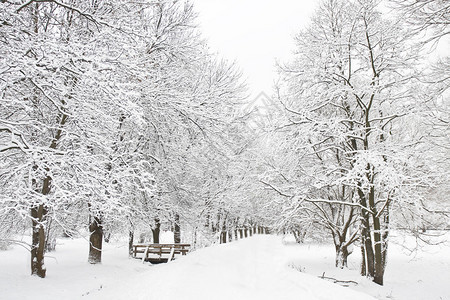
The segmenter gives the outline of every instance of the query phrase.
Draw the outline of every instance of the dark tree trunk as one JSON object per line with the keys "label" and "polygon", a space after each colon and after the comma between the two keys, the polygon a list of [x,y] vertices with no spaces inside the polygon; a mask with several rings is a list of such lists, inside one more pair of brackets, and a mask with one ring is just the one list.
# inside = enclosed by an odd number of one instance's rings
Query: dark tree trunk
{"label": "dark tree trunk", "polygon": [[95,216],[91,216],[91,220],[89,228],[90,234],[90,241],[89,252],[88,263],[94,264],[101,263],[102,248],[103,236],[103,230],[102,221],[100,217]]}
{"label": "dark tree trunk", "polygon": [[383,273],[384,273],[387,261],[388,240],[389,232],[389,225],[390,221],[389,214],[390,207],[389,203],[386,207],[385,211],[384,222],[384,232],[382,235],[383,242],[384,242],[382,251],[382,257]]}
{"label": "dark tree trunk", "polygon": [[158,244],[159,244],[160,230],[160,221],[157,217],[155,220],[155,227],[156,228],[152,229],[153,237],[153,243]]}
{"label": "dark tree trunk", "polygon": [[177,214],[175,214],[174,231],[174,242],[178,244],[181,243],[181,239],[180,224],[180,216]]}
{"label": "dark tree trunk", "polygon": [[373,216],[374,235],[375,251],[375,263],[374,282],[380,285],[383,285],[384,269],[385,269],[383,255],[383,251],[384,241],[381,240],[381,236],[380,229],[381,231],[380,221],[379,217]]}
{"label": "dark tree trunk", "polygon": [[380,216],[373,208],[374,213],[372,217],[374,230],[375,266],[374,278],[374,282],[380,285],[384,285],[384,276],[386,264],[388,243],[387,241],[389,234],[389,202],[385,208],[384,213]]}
{"label": "dark tree trunk", "polygon": [[249,233],[250,238],[253,234],[252,231],[252,227],[249,227],[248,231]]}
{"label": "dark tree trunk", "polygon": [[208,228],[209,228],[210,224],[210,215],[208,215],[210,214],[206,215],[205,227]]}
{"label": "dark tree trunk", "polygon": [[299,233],[297,230],[293,230],[293,233],[296,243],[300,243],[298,244],[302,243],[300,231]]}
{"label": "dark tree trunk", "polygon": [[234,232],[235,240],[238,240],[238,230],[236,229],[234,229]]}
{"label": "dark tree trunk", "polygon": [[193,233],[192,249],[196,249],[197,239],[197,227],[195,227]]}
{"label": "dark tree trunk", "polygon": [[226,243],[226,233],[225,231],[221,231],[220,234],[220,244]]}
{"label": "dark tree trunk", "polygon": [[374,266],[375,264],[374,272],[373,281],[379,285],[383,285],[384,269],[383,257],[383,253],[384,241],[382,240],[381,229],[380,218],[377,213],[375,206],[375,192],[373,187],[371,187],[369,193],[369,200],[370,208],[374,213],[372,216],[373,226],[374,232],[373,236],[374,240],[374,245],[373,247],[375,251],[374,260]]}
{"label": "dark tree trunk", "polygon": [[225,221],[222,226],[222,229],[220,235],[220,241],[221,245],[222,243],[226,243],[227,241],[227,231],[225,223]]}
{"label": "dark tree trunk", "polygon": [[244,235],[246,239],[248,236],[248,230],[246,227],[244,230]]}
{"label": "dark tree trunk", "polygon": [[31,274],[36,275],[44,279],[46,275],[46,269],[44,263],[45,234],[45,230],[42,223],[45,221],[46,211],[45,207],[42,204],[37,207],[33,207],[31,210],[32,222],[32,235],[31,258]]}
{"label": "dark tree trunk", "polygon": [[361,252],[362,256],[361,267],[360,275],[362,276],[366,276],[367,274],[366,265],[366,261],[365,248],[363,242],[361,245]]}
{"label": "dark tree trunk", "polygon": [[243,239],[243,229],[241,229],[243,228],[239,229],[239,235],[240,239]]}
{"label": "dark tree trunk", "polygon": [[134,255],[133,251],[134,235],[134,228],[131,227],[129,230],[129,240],[128,247],[129,257],[135,256]]}
{"label": "dark tree trunk", "polygon": [[347,262],[349,254],[347,246],[345,246],[341,245],[341,246],[338,245],[334,248],[336,248],[336,267],[343,269],[345,267],[347,267]]}
{"label": "dark tree trunk", "polygon": [[[41,203],[40,205],[31,209],[32,223],[32,235],[31,258],[31,274],[36,275],[44,279],[46,275],[46,270],[44,262],[44,254],[46,241],[46,237],[44,224],[47,220],[47,215],[48,211],[46,207]],[[41,191],[42,195],[47,195],[50,193],[51,177],[48,176],[44,179]],[[36,187],[36,182],[34,179],[33,183]],[[56,145],[53,147],[53,142],[51,146],[54,149]]]}
{"label": "dark tree trunk", "polygon": [[366,266],[366,276],[373,278],[374,278],[375,273],[375,269],[374,262],[375,262],[374,257],[374,252],[372,246],[372,241],[369,230],[363,229],[362,232],[363,232],[362,237],[363,240],[365,253],[366,263],[365,268]]}
{"label": "dark tree trunk", "polygon": [[[364,265],[365,269],[365,272],[361,272],[361,274],[365,273],[365,275],[369,277],[374,278],[375,272],[374,257],[374,253],[372,245],[372,240],[370,232],[370,217],[368,212],[364,210],[361,211],[362,219],[361,238],[364,246],[365,256],[366,260]],[[367,207],[366,197],[362,190],[359,187],[357,190],[360,201],[360,203],[363,207]]]}

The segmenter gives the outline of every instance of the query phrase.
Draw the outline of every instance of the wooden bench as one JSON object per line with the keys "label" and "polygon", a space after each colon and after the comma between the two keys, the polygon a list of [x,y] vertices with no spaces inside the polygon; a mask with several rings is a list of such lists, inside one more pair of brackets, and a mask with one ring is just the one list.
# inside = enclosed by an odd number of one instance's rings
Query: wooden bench
{"label": "wooden bench", "polygon": [[[174,259],[175,254],[179,254],[186,255],[190,250],[190,244],[133,244],[133,257],[136,258],[142,259],[143,262],[148,261],[152,263],[157,263],[166,262],[170,261]],[[142,257],[138,257],[139,254],[143,254]]]}

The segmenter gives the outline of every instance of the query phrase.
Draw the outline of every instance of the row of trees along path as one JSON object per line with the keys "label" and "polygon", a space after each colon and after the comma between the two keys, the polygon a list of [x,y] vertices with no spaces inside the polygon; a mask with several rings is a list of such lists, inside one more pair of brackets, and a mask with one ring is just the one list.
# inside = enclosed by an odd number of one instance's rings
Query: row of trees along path
{"label": "row of trees along path", "polygon": [[175,234],[175,242],[181,242],[181,227],[193,235],[189,238],[194,246],[206,239],[223,243],[257,233],[292,231],[300,243],[309,232],[327,233],[336,246],[336,267],[345,267],[351,244],[359,245],[362,253],[361,274],[383,284],[391,228],[407,228],[417,234],[421,229],[441,226],[449,215],[445,196],[449,187],[448,158],[448,114],[449,60],[448,55],[431,65],[425,50],[447,36],[450,5],[447,1],[386,0],[382,4],[395,9],[388,13],[374,0],[323,0],[308,26],[295,37],[296,50],[291,60],[278,68],[280,77],[273,94],[272,104],[263,115],[245,109],[245,89],[238,67],[211,54],[197,27],[193,6],[188,2],[163,0],[134,2],[122,0],[40,1],[7,0],[0,3],[0,241],[8,241],[31,226],[31,274],[46,277],[44,253],[54,247],[56,235],[74,236],[89,230],[89,263],[101,263],[102,245],[113,234],[129,235],[130,252],[137,233],[150,231],[156,243],[162,227],[170,225]]}

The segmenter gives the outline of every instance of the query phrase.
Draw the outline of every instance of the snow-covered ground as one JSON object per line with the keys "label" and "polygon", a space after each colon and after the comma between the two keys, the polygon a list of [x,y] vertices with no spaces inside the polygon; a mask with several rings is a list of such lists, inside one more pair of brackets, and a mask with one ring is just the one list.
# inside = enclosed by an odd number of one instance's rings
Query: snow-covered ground
{"label": "snow-covered ground", "polygon": [[[0,251],[0,299],[184,299],[247,299],[372,299],[369,294],[380,299],[450,299],[450,246],[436,246],[425,248],[426,252],[418,252],[414,259],[404,254],[399,246],[391,245],[389,255],[389,261],[385,279],[385,286],[381,287],[358,275],[359,261],[358,252],[350,255],[349,270],[336,270],[333,265],[334,255],[333,246],[312,244],[296,245],[290,242],[289,238],[262,235],[222,245],[218,245],[198,250],[167,264],[153,265],[143,264],[138,260],[128,258],[125,243],[104,244],[105,248],[102,265],[91,265],[87,263],[87,241],[82,239],[60,239],[56,251],[48,254],[46,261],[48,271],[46,280],[29,276],[29,257],[26,250],[18,246],[6,251]],[[323,275],[343,280],[356,280],[358,285],[345,288],[317,277]]]}
{"label": "snow-covered ground", "polygon": [[[384,279],[384,286],[376,285],[368,279],[359,275],[361,256],[359,248],[355,248],[353,253],[349,256],[348,269],[341,270],[334,267],[334,247],[330,245],[307,244],[303,245],[296,245],[292,243],[292,239],[285,239],[287,256],[291,258],[291,265],[305,273],[320,276],[325,272],[325,276],[343,280],[352,280],[358,282],[358,285],[351,285],[352,289],[369,294],[378,299],[426,300],[450,300],[450,246],[448,242],[444,242],[437,245],[428,245],[422,243],[416,251],[411,251],[417,244],[413,238],[398,236],[392,233],[388,254],[388,261]],[[450,234],[434,239],[435,242],[449,240]]]}

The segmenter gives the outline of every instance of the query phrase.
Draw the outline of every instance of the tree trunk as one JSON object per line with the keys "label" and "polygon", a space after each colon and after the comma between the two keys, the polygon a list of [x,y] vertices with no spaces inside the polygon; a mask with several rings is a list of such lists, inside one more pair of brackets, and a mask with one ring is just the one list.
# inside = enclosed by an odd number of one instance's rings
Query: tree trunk
{"label": "tree trunk", "polygon": [[180,216],[177,214],[175,214],[174,231],[174,243],[178,244],[181,243],[181,239],[180,224]]}
{"label": "tree trunk", "polygon": [[367,275],[366,264],[366,259],[364,243],[362,243],[361,246],[361,252],[362,256],[361,267],[360,275],[362,276],[366,276]]}
{"label": "tree trunk", "polygon": [[233,233],[230,229],[228,232],[228,242],[231,242],[233,239],[233,234],[231,233]]}
{"label": "tree trunk", "polygon": [[248,230],[246,227],[244,230],[244,235],[246,239],[248,236]]}
{"label": "tree trunk", "polygon": [[206,219],[204,227],[205,226],[207,228],[209,228],[210,224],[210,215],[208,215],[210,214],[206,215]]}
{"label": "tree trunk", "polygon": [[133,257],[134,253],[133,252],[134,248],[133,250],[134,236],[134,230],[135,229],[131,228],[129,230],[129,240],[128,247],[129,257]]}
{"label": "tree trunk", "polygon": [[197,227],[195,227],[193,232],[193,236],[192,249],[196,249],[197,239]]}
{"label": "tree trunk", "polygon": [[239,235],[240,239],[243,239],[243,230],[241,227],[239,230]]}
{"label": "tree trunk", "polygon": [[384,265],[383,265],[381,260],[382,254],[377,253],[377,249],[376,251],[375,262],[375,273],[373,281],[378,284],[381,285],[383,285],[384,270],[385,270]]}
{"label": "tree trunk", "polygon": [[363,229],[362,239],[363,239],[365,253],[366,263],[365,265],[366,269],[366,273],[365,271],[366,276],[373,278],[375,273],[375,268],[374,261],[375,263],[374,256],[374,252],[372,246],[372,240],[370,236],[370,231],[366,229]]}
{"label": "tree trunk", "polygon": [[[368,212],[364,210],[361,210],[362,221],[361,232],[361,237],[363,246],[365,253],[365,261],[364,265],[362,264],[365,268],[364,273],[361,269],[361,274],[365,273],[364,274],[369,277],[374,278],[375,273],[374,258],[374,253],[372,245],[372,240],[370,230],[370,217]],[[367,204],[366,197],[362,190],[358,187],[357,191],[360,200],[360,204],[364,207],[368,207]]]}
{"label": "tree trunk", "polygon": [[221,244],[226,243],[226,232],[222,231],[220,232],[219,243]]}
{"label": "tree trunk", "polygon": [[152,229],[153,237],[153,243],[158,244],[159,244],[160,230],[160,221],[157,217],[155,220],[155,227],[156,228]]}
{"label": "tree trunk", "polygon": [[383,250],[382,260],[383,268],[383,273],[384,271],[386,266],[387,260],[388,241],[389,231],[389,227],[390,219],[389,215],[390,205],[388,204],[385,209],[384,222],[384,232],[382,235],[382,239],[384,243],[383,246],[384,246],[382,250]]}
{"label": "tree trunk", "polygon": [[384,269],[385,269],[383,255],[383,247],[384,241],[381,240],[381,235],[380,231],[381,229],[379,217],[373,216],[374,235],[375,251],[375,265],[374,282],[380,285],[383,285]]}
{"label": "tree trunk", "polygon": [[300,243],[299,244],[303,242],[301,240],[300,233],[296,230],[294,230],[292,231],[295,239],[296,243]]}
{"label": "tree trunk", "polygon": [[222,229],[220,235],[220,241],[221,245],[222,243],[226,243],[227,241],[227,231],[225,223],[225,221],[222,225]]}
{"label": "tree trunk", "polygon": [[337,245],[336,247],[335,245],[336,251],[336,267],[342,269],[345,267],[347,267],[347,261],[349,253],[348,250],[347,246]]}
{"label": "tree trunk", "polygon": [[[44,262],[45,234],[45,230],[43,222],[45,221],[46,213],[46,209],[42,203],[36,207],[32,207],[30,212],[32,219],[32,233],[31,256],[31,274],[36,275],[44,279],[46,275],[46,270]],[[35,3],[33,8],[32,15],[32,19],[34,27],[34,32],[37,34],[39,30],[39,4]],[[32,179],[33,188],[36,188],[36,192],[38,192],[37,183],[35,179]],[[38,92],[37,91],[33,97],[37,101],[38,95],[37,97]],[[37,170],[37,165],[33,166],[33,170]]]}
{"label": "tree trunk", "polygon": [[238,230],[236,229],[234,229],[234,232],[235,240],[238,240]]}
{"label": "tree trunk", "polygon": [[102,221],[100,217],[95,216],[91,216],[91,220],[89,228],[90,234],[90,241],[89,252],[88,263],[94,264],[101,263],[102,246],[103,238],[103,230]]}
{"label": "tree trunk", "polygon": [[[46,275],[46,270],[44,262],[44,254],[46,241],[46,237],[44,224],[47,220],[47,215],[48,211],[44,204],[40,204],[40,205],[31,209],[32,225],[32,235],[31,258],[31,274],[36,275],[44,279]],[[42,195],[48,195],[50,192],[51,177],[48,176],[44,179],[41,191]],[[36,182],[37,181],[33,180],[33,185],[36,186]]]}
{"label": "tree trunk", "polygon": [[46,269],[44,263],[45,232],[45,229],[43,223],[45,219],[46,214],[46,210],[43,204],[42,204],[37,207],[33,207],[31,210],[32,222],[32,235],[31,258],[31,274],[36,275],[44,279],[46,275]]}
{"label": "tree trunk", "polygon": [[373,226],[374,234],[373,232],[374,243],[373,247],[375,251],[374,258],[374,272],[373,281],[379,285],[383,285],[384,268],[383,259],[383,243],[381,234],[381,230],[380,217],[376,215],[378,215],[375,205],[375,192],[373,187],[371,187],[369,193],[369,202],[370,208],[373,213],[372,218]]}

